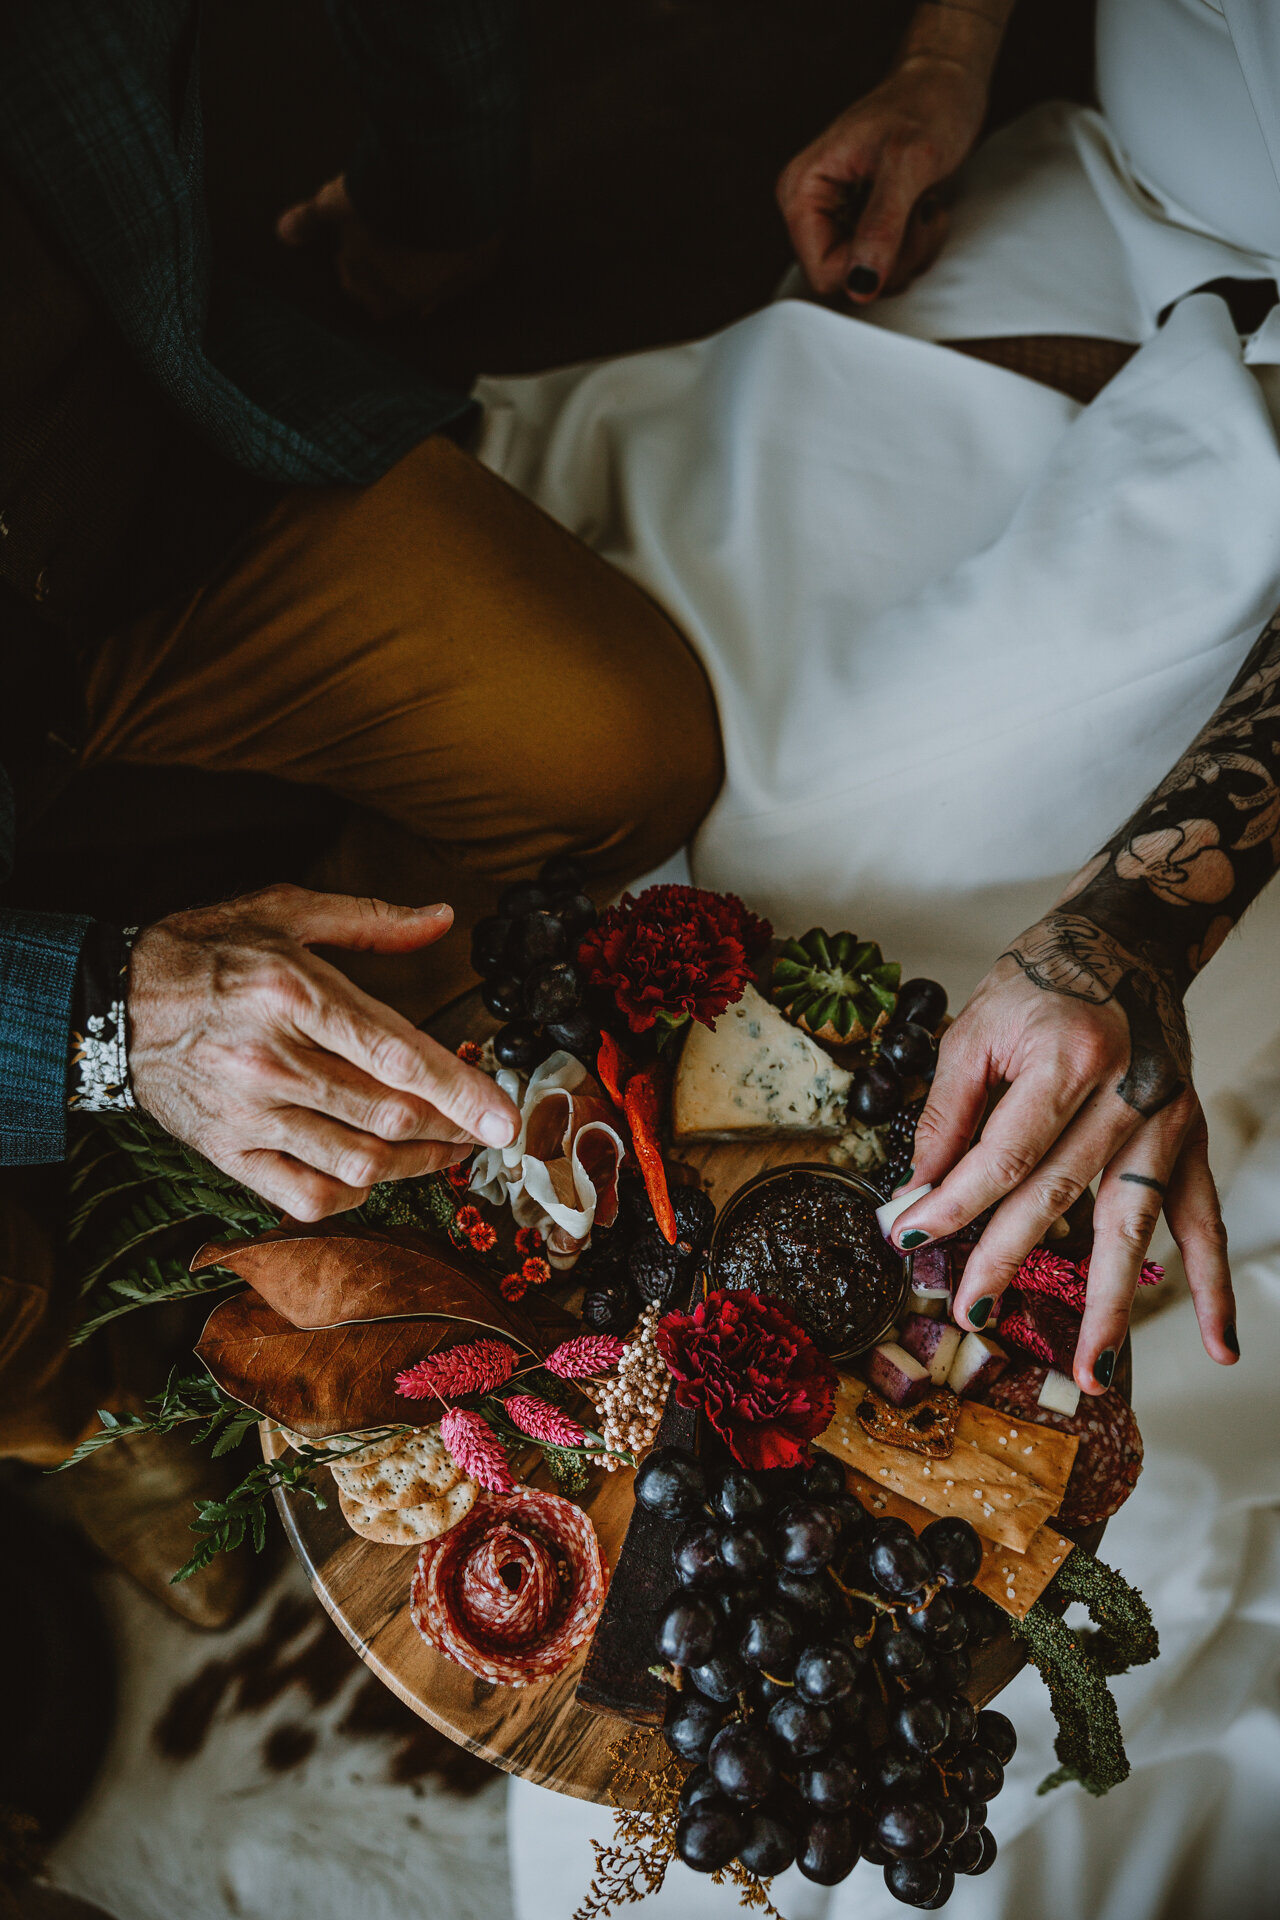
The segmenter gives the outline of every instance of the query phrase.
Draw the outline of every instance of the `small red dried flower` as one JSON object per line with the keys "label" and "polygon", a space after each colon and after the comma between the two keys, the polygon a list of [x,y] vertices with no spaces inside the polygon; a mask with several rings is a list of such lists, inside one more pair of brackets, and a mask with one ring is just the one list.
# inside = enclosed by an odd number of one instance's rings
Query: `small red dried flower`
{"label": "small red dried flower", "polygon": [[812,1454],[807,1443],[824,1430],[833,1416],[837,1375],[831,1361],[773,1299],[743,1290],[716,1290],[707,1295],[691,1314],[672,1312],[659,1321],[656,1336],[658,1351],[676,1381],[675,1397],[682,1406],[701,1409],[740,1463],[752,1470],[807,1464]]}
{"label": "small red dried flower", "polygon": [[466,1236],[473,1250],[482,1254],[491,1251],[497,1243],[497,1232],[490,1223],[482,1221],[469,1230]]}
{"label": "small red dried flower", "polygon": [[521,1276],[527,1286],[535,1286],[547,1284],[552,1279],[552,1270],[548,1261],[540,1256],[531,1256],[524,1260],[520,1269]]}
{"label": "small red dried flower", "polygon": [[471,1161],[468,1159],[449,1166],[446,1170],[446,1177],[449,1183],[457,1190],[466,1190],[469,1186],[471,1178]]}
{"label": "small red dried flower", "polygon": [[467,1040],[460,1043],[456,1050],[456,1057],[465,1064],[473,1066],[479,1066],[483,1059],[483,1048],[474,1041]]}
{"label": "small red dried flower", "polygon": [[528,1283],[518,1271],[511,1271],[499,1280],[499,1292],[510,1302],[518,1302],[528,1290]]}
{"label": "small red dried flower", "polygon": [[588,1378],[615,1365],[625,1351],[625,1342],[613,1335],[600,1334],[577,1336],[557,1346],[542,1363],[549,1372],[565,1379]]}
{"label": "small red dried flower", "polygon": [[522,1227],[516,1232],[515,1239],[516,1250],[522,1255],[535,1255],[541,1252],[544,1243],[542,1233],[535,1227]]}
{"label": "small red dried flower", "polygon": [[468,1237],[474,1229],[483,1224],[483,1216],[477,1206],[471,1204],[460,1207],[454,1217],[454,1226],[459,1233]]}
{"label": "small red dried flower", "polygon": [[471,1393],[488,1392],[510,1379],[518,1364],[518,1357],[514,1349],[502,1341],[485,1338],[452,1347],[428,1356],[397,1376],[395,1383],[396,1393],[415,1399],[458,1397]]}
{"label": "small red dried flower", "polygon": [[480,1414],[465,1409],[449,1408],[440,1421],[441,1437],[455,1464],[489,1492],[506,1493],[513,1489],[514,1483],[505,1451],[493,1430]]}
{"label": "small red dried flower", "polygon": [[582,1426],[562,1411],[540,1397],[527,1394],[518,1394],[506,1398],[503,1404],[514,1424],[523,1432],[536,1439],[560,1446],[577,1447],[585,1444],[586,1434]]}
{"label": "small red dried flower", "polygon": [[754,916],[736,896],[675,885],[650,887],[637,897],[626,894],[618,905],[606,910],[579,946],[578,961],[590,985],[608,990],[634,1033],[649,1031],[659,1020],[678,1025],[691,1018],[709,1026],[742,993],[751,971],[751,959],[773,936],[770,924]]}

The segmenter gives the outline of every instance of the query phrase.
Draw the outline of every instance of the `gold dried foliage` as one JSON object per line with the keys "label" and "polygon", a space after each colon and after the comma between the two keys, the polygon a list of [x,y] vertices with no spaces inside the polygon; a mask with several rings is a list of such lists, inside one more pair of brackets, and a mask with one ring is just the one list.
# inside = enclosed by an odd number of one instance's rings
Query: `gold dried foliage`
{"label": "gold dried foliage", "polygon": [[[685,1775],[673,1757],[657,1769],[647,1764],[645,1757],[651,1737],[646,1729],[633,1728],[611,1747],[612,1774],[609,1797],[613,1807],[614,1832],[611,1842],[592,1841],[596,1859],[595,1871],[587,1894],[572,1920],[605,1920],[621,1906],[638,1904],[659,1891],[674,1858],[679,1796]],[[738,1888],[740,1904],[764,1915],[766,1920],[785,1920],[768,1897],[769,1885],[736,1862],[709,1877],[715,1885],[727,1881]]]}

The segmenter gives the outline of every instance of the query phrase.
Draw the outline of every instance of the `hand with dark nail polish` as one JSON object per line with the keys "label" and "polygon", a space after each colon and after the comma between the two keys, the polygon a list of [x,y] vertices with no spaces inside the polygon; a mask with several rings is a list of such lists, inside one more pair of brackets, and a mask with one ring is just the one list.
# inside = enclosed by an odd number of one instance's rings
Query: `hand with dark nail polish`
{"label": "hand with dark nail polish", "polygon": [[1238,1358],[1240,1354],[1240,1348],[1236,1326],[1234,1321],[1226,1323],[1223,1333],[1224,1343],[1232,1354]]}
{"label": "hand with dark nail polish", "polygon": [[1094,1363],[1092,1370],[1095,1378],[1104,1389],[1110,1387],[1114,1373],[1116,1358],[1116,1352],[1108,1347],[1100,1353]]}
{"label": "hand with dark nail polish", "polygon": [[990,1316],[995,1304],[994,1296],[986,1295],[976,1300],[969,1309],[967,1316],[971,1327],[979,1329],[985,1326]]}
{"label": "hand with dark nail polish", "polygon": [[850,293],[859,296],[869,296],[874,294],[879,286],[879,276],[873,269],[859,264],[849,272],[846,279],[846,285]]}

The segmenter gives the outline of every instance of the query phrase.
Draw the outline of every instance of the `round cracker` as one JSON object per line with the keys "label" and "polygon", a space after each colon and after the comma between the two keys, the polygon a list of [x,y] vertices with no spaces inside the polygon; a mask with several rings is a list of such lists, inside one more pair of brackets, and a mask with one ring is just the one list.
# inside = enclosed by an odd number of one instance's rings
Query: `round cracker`
{"label": "round cracker", "polygon": [[447,1492],[464,1477],[442,1440],[437,1425],[410,1436],[402,1436],[397,1445],[369,1459],[376,1449],[368,1448],[366,1456],[331,1463],[336,1484],[352,1501],[387,1511],[415,1507]]}
{"label": "round cracker", "polygon": [[339,1491],[339,1505],[348,1525],[360,1536],[376,1543],[397,1546],[420,1546],[443,1535],[470,1511],[477,1499],[478,1487],[474,1481],[464,1477],[447,1491],[417,1506],[388,1510],[368,1506]]}

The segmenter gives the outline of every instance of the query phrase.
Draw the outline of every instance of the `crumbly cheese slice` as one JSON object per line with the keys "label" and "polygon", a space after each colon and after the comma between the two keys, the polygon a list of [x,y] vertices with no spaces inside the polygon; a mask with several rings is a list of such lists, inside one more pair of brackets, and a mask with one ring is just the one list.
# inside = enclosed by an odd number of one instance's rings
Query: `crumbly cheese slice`
{"label": "crumbly cheese slice", "polygon": [[713,1030],[695,1023],[688,1033],[676,1073],[672,1105],[673,1134],[676,1141],[732,1140],[801,1134],[840,1135],[847,1125],[844,1110],[852,1076],[833,1061],[809,1036],[793,1025],[750,985],[740,1000],[719,1017]]}

